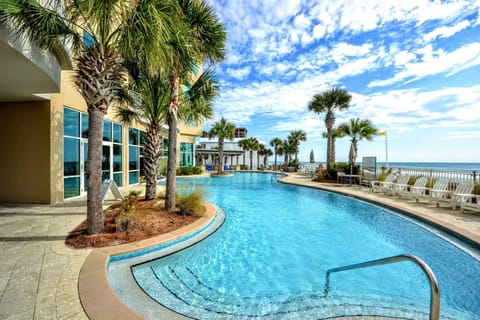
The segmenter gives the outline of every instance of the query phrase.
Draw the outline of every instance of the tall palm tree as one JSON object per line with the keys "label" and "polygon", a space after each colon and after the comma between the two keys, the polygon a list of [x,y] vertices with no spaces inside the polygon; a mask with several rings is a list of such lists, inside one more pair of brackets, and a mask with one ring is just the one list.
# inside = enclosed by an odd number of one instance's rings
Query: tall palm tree
{"label": "tall palm tree", "polygon": [[209,138],[218,137],[219,156],[220,160],[218,170],[219,175],[223,174],[224,169],[223,166],[223,151],[224,143],[225,139],[229,140],[233,140],[235,137],[235,124],[228,122],[225,118],[221,118],[220,121],[216,122],[211,129],[209,133]]}
{"label": "tall palm tree", "polygon": [[[336,153],[335,141],[339,138],[343,138],[345,136],[344,132],[338,129],[338,127],[334,127],[331,132],[331,136],[333,141],[332,146],[331,153],[334,160],[333,159],[332,167],[335,163]],[[328,138],[328,136],[327,132],[323,132],[322,134],[323,138]]]}
{"label": "tall palm tree", "polygon": [[[43,1],[3,0],[0,4],[0,25],[8,24],[16,34],[25,34],[42,49],[53,49],[68,39],[71,44],[75,63],[75,83],[88,108],[89,120],[87,173],[88,177],[87,210],[87,230],[89,234],[101,233],[104,227],[101,191],[101,167],[103,124],[104,117],[113,101],[118,98],[126,79],[125,71],[122,66],[122,59],[129,59],[135,55],[133,48],[144,47],[145,59],[149,62],[150,70],[155,70],[165,61],[164,46],[169,34],[168,24],[174,6],[168,1],[63,1],[59,0]],[[81,41],[86,33],[92,41]]]}
{"label": "tall palm tree", "polygon": [[372,140],[374,136],[378,134],[378,129],[374,127],[371,121],[367,119],[353,118],[349,121],[339,125],[338,130],[344,134],[345,136],[349,136],[351,139],[351,143],[349,155],[349,165],[352,174],[353,168],[355,164],[358,151],[358,142],[364,139],[370,141]]}
{"label": "tall palm tree", "polygon": [[176,36],[172,38],[169,44],[171,62],[168,67],[168,72],[170,76],[170,98],[169,110],[167,120],[169,128],[169,139],[165,209],[170,211],[175,209],[176,175],[176,168],[178,112],[180,79],[188,74],[202,62],[207,62],[214,65],[225,57],[225,45],[226,35],[223,24],[219,20],[214,13],[212,7],[203,0],[176,0],[180,8],[179,16],[177,14],[175,23],[172,27]]}
{"label": "tall palm tree", "polygon": [[334,111],[341,111],[348,108],[351,100],[351,96],[344,88],[333,88],[319,94],[315,94],[312,100],[310,101],[308,106],[309,110],[319,114],[325,113],[325,124],[327,132],[327,169],[331,168],[335,162],[334,149],[334,140],[332,136],[332,132],[335,122],[335,118]]}
{"label": "tall palm tree", "polygon": [[246,151],[247,149],[250,153],[250,170],[253,170],[253,151],[257,151],[259,148],[259,142],[255,137],[251,137],[246,139]]}
{"label": "tall palm tree", "polygon": [[238,142],[238,146],[244,151],[243,156],[243,166],[245,166],[245,151],[248,151],[248,139],[243,139],[239,141]]}
{"label": "tall palm tree", "polygon": [[270,142],[270,147],[271,145],[274,149],[275,160],[274,165],[274,170],[277,170],[277,158],[278,150],[282,143],[282,141],[281,139],[276,137],[277,138],[273,138]]}
{"label": "tall palm tree", "polygon": [[260,157],[262,154],[263,156],[266,151],[266,145],[259,143],[259,145],[257,151],[257,170],[259,169],[260,163]]}
{"label": "tall palm tree", "polygon": [[[145,200],[151,200],[156,198],[157,176],[157,171],[162,149],[162,125],[166,123],[170,98],[170,89],[168,80],[163,74],[152,75],[146,72],[146,67],[140,59],[126,66],[129,69],[135,69],[139,71],[132,79],[130,86],[130,90],[132,97],[129,105],[117,108],[117,115],[120,119],[122,123],[130,124],[135,121],[144,124],[147,128],[143,154],[146,183]],[[195,117],[210,117],[213,113],[208,102],[212,99],[216,91],[216,78],[211,70],[206,70],[194,83],[187,86],[189,89],[183,93],[180,103],[180,108],[184,114],[190,118]]]}
{"label": "tall palm tree", "polygon": [[268,158],[273,155],[273,151],[271,149],[267,148],[263,148],[263,149],[259,151],[260,153],[264,158],[263,157],[263,162],[264,168],[267,168],[268,162]]}
{"label": "tall palm tree", "polygon": [[294,130],[296,131],[291,131],[288,137],[288,141],[289,139],[291,146],[292,144],[292,149],[294,149],[295,159],[296,162],[298,159],[299,146],[301,141],[306,141],[306,135],[305,131],[301,130]]}
{"label": "tall palm tree", "polygon": [[290,140],[286,139],[287,140],[283,140],[282,147],[282,152],[284,156],[285,167],[287,167],[289,164],[291,159],[291,155],[295,154],[294,153],[294,148],[292,145]]}

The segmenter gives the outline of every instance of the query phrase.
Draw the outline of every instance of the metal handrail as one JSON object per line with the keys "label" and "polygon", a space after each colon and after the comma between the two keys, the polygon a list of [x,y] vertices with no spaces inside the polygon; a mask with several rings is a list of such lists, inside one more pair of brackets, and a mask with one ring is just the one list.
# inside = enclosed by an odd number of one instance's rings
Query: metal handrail
{"label": "metal handrail", "polygon": [[431,291],[430,298],[430,320],[438,320],[440,316],[440,290],[435,275],[427,264],[419,258],[412,255],[404,254],[371,261],[328,269],[326,272],[326,279],[324,291],[324,295],[327,296],[330,289],[330,274],[332,273],[350,270],[389,264],[405,261],[411,261],[418,265],[423,270],[429,281]]}

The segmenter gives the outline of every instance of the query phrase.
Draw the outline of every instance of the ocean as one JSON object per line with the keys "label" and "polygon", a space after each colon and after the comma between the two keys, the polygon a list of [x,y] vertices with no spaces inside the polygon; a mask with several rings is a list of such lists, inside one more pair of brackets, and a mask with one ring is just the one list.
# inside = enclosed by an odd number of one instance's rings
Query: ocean
{"label": "ocean", "polygon": [[[473,171],[480,172],[480,162],[389,162],[387,167],[394,168],[417,169],[427,169],[443,171]],[[302,162],[303,165],[313,165],[317,166],[321,164],[325,166],[325,162],[317,162],[313,163],[306,162]],[[377,167],[380,168],[387,165],[383,162],[377,162]],[[358,165],[361,165],[361,162],[357,162]]]}

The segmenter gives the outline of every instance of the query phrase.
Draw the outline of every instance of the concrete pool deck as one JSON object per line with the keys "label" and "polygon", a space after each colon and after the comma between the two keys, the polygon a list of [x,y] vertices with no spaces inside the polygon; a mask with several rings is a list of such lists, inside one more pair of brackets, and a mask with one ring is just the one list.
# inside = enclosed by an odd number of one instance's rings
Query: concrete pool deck
{"label": "concrete pool deck", "polygon": [[[78,281],[80,269],[92,249],[71,249],[65,246],[64,242],[66,235],[86,218],[86,199],[80,199],[57,205],[0,205],[0,244],[1,248],[0,271],[0,319],[88,319],[81,305],[78,292]],[[311,182],[309,178],[298,174],[292,174],[284,178],[284,182],[346,193],[351,196],[364,198],[411,212],[440,224],[454,228],[455,232],[460,233],[480,243],[480,215],[473,213],[461,213],[445,206],[437,209],[433,204],[420,203],[381,195],[356,187],[323,184]],[[109,205],[112,201],[107,201],[104,205]],[[134,189],[142,188],[138,186]]]}

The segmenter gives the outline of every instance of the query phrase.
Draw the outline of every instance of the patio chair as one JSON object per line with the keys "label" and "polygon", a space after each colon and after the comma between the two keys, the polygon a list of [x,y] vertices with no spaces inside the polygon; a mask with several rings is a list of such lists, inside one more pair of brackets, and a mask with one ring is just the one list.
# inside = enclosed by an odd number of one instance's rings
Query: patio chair
{"label": "patio chair", "polygon": [[343,184],[346,180],[346,173],[342,171],[338,171],[340,172],[337,172],[337,183]]}
{"label": "patio chair", "polygon": [[428,178],[423,176],[417,179],[416,180],[413,186],[410,186],[409,189],[405,190],[400,190],[398,193],[399,197],[406,196],[411,200],[417,195],[421,195],[426,193],[427,188],[425,187],[428,181]]}
{"label": "patio chair", "polygon": [[384,181],[371,181],[372,191],[373,192],[377,192],[375,191],[381,192],[382,190],[382,188],[387,188],[391,186],[396,178],[397,177],[393,174],[389,174],[385,179]]}
{"label": "patio chair", "polygon": [[468,210],[479,212],[480,212],[480,195],[475,194],[471,194],[469,198],[465,197],[462,200],[460,204],[461,212],[463,213],[465,209]]}
{"label": "patio chair", "polygon": [[[441,200],[447,200],[447,198],[449,194],[448,188],[449,182],[447,179],[438,179],[434,184],[432,188],[426,188],[426,190],[424,193],[420,193],[413,195],[417,203],[421,199],[426,199],[429,201],[433,201],[437,202],[437,207],[438,205],[438,201]],[[428,195],[427,193],[428,190]]]}
{"label": "patio chair", "polygon": [[461,207],[461,203],[463,202],[467,202],[471,203],[473,198],[472,192],[473,192],[474,187],[474,183],[472,182],[463,182],[459,184],[458,184],[453,194],[452,195],[451,201],[452,209],[455,210],[457,206]]}
{"label": "patio chair", "polygon": [[411,176],[407,175],[401,175],[397,178],[396,182],[392,183],[391,185],[384,188],[383,189],[384,194],[391,193],[394,195],[398,194],[400,192],[404,191],[408,191],[408,186],[409,188],[408,182]]}

